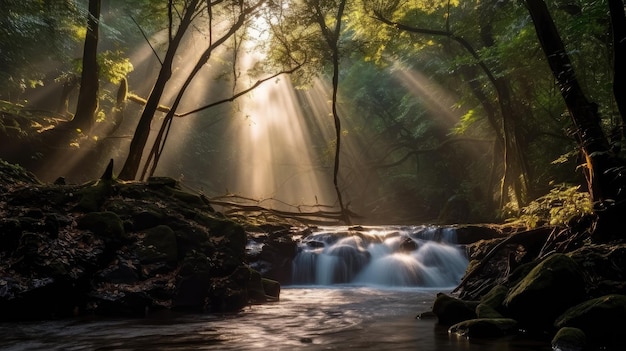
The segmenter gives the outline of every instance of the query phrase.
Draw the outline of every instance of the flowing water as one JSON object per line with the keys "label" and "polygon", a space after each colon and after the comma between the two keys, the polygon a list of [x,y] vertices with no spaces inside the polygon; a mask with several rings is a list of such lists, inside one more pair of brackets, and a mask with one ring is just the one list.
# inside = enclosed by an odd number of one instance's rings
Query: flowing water
{"label": "flowing water", "polygon": [[319,228],[300,240],[299,253],[293,263],[294,280],[298,285],[284,287],[279,302],[250,306],[240,313],[227,315],[156,313],[141,319],[111,319],[95,318],[62,320],[56,321],[0,324],[0,350],[327,350],[454,350],[477,351],[490,350],[517,351],[530,350],[545,351],[550,350],[546,343],[535,343],[515,338],[503,338],[495,340],[469,340],[448,335],[445,327],[438,326],[435,319],[415,319],[417,313],[429,311],[437,292],[448,292],[458,281],[468,263],[462,249],[454,244],[454,232],[425,227],[388,228]]}

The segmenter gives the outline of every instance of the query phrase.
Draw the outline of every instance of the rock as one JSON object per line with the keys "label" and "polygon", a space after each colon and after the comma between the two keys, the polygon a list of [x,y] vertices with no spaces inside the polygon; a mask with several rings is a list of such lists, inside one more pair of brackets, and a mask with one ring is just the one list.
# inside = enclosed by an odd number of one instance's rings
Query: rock
{"label": "rock", "polygon": [[[36,320],[69,317],[79,314],[121,316],[142,316],[154,309],[181,309],[194,311],[235,312],[248,305],[252,295],[249,283],[254,280],[258,300],[276,301],[281,291],[279,282],[251,273],[246,263],[245,250],[247,234],[240,225],[213,211],[205,198],[182,192],[174,180],[168,178],[152,179],[149,184],[138,182],[118,182],[114,179],[96,181],[80,185],[43,185],[17,167],[7,166],[0,160],[0,259],[0,321]],[[295,242],[287,240],[283,242],[278,234],[273,237],[276,258],[295,255]],[[290,226],[276,226],[275,230],[289,231]]]}
{"label": "rock", "polygon": [[74,208],[74,210],[86,213],[99,211],[101,207],[104,203],[111,190],[111,181],[96,181],[93,185],[87,186],[79,190],[80,199],[78,203]]}
{"label": "rock", "polygon": [[163,224],[164,216],[162,213],[155,211],[157,210],[148,209],[135,214],[132,216],[133,230],[139,231],[154,227],[160,224]]}
{"label": "rock", "polygon": [[572,307],[555,320],[555,326],[558,328],[571,327],[581,329],[589,339],[604,341],[607,340],[618,340],[624,337],[623,333],[626,328],[626,295],[619,295],[613,294],[589,300]]}
{"label": "rock", "polygon": [[468,338],[491,338],[504,336],[515,331],[518,323],[514,319],[506,318],[482,318],[478,319],[472,319],[463,321],[453,325],[449,329],[449,333],[454,334]]}
{"label": "rock", "polygon": [[278,301],[280,297],[281,286],[279,282],[271,279],[266,278],[262,278],[263,289],[264,289],[266,297],[267,297],[269,301]]}
{"label": "rock", "polygon": [[247,287],[248,291],[248,296],[251,301],[257,303],[262,302],[266,302],[267,300],[261,274],[257,271],[250,269],[250,277],[249,282]]}
{"label": "rock", "polygon": [[582,301],[585,296],[585,287],[580,268],[571,258],[563,254],[553,254],[531,270],[529,274],[510,290],[503,303],[507,310],[507,315],[517,320],[526,327],[532,329],[537,328],[541,329],[551,326],[556,318],[568,308]]}
{"label": "rock", "polygon": [[552,348],[555,351],[582,351],[586,349],[586,337],[585,333],[581,330],[577,328],[569,327],[563,327],[556,333],[551,342]]}
{"label": "rock", "polygon": [[433,305],[432,311],[438,318],[439,324],[446,325],[452,325],[467,320],[477,318],[475,311],[477,303],[464,301],[442,293],[439,293]]}
{"label": "rock", "polygon": [[502,285],[498,285],[493,288],[486,294],[482,297],[476,309],[476,313],[479,318],[504,318],[501,312],[502,308],[502,304],[508,292],[508,288]]}
{"label": "rock", "polygon": [[400,244],[399,251],[404,252],[410,252],[414,251],[418,249],[418,245],[415,241],[408,237],[404,237],[406,238],[403,238]]}
{"label": "rock", "polygon": [[138,254],[138,258],[142,264],[147,264],[161,261],[173,264],[177,261],[178,253],[176,236],[173,230],[169,227],[165,225],[160,225],[147,230],[140,234],[140,238],[137,245],[139,245]]}
{"label": "rock", "polygon": [[78,219],[77,223],[79,229],[89,230],[104,240],[106,244],[113,243],[118,244],[129,238],[125,231],[123,223],[119,216],[116,213],[107,211],[108,212],[91,212]]}

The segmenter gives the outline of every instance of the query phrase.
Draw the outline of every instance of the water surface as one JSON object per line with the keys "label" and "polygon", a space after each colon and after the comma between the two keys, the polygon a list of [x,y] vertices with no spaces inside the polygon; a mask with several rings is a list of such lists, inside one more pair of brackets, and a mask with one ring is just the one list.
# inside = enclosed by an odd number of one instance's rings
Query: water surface
{"label": "water surface", "polygon": [[469,340],[448,336],[446,328],[438,326],[433,319],[414,319],[419,312],[429,311],[436,293],[442,289],[365,287],[345,285],[329,287],[287,287],[282,290],[280,302],[250,306],[240,313],[220,316],[206,314],[182,315],[156,313],[141,319],[76,319],[42,322],[0,324],[0,350],[215,350],[408,350],[521,351],[525,350],[548,351],[547,343],[540,344],[513,338],[492,340]]}

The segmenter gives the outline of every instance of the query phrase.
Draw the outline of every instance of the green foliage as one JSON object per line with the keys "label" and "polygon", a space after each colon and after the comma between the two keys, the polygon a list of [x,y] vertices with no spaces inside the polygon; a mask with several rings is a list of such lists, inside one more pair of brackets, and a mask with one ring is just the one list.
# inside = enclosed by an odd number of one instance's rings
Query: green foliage
{"label": "green foliage", "polygon": [[514,222],[520,222],[531,228],[544,224],[557,225],[567,225],[571,220],[591,213],[594,208],[588,193],[580,191],[580,186],[569,186],[565,184],[561,184],[552,189],[549,193],[531,202],[520,210],[518,216],[508,220]]}
{"label": "green foliage", "polygon": [[125,57],[121,51],[112,51],[108,50],[98,55],[98,61],[100,69],[100,78],[105,79],[110,82],[117,85],[124,78],[133,70],[133,66],[129,59]]}

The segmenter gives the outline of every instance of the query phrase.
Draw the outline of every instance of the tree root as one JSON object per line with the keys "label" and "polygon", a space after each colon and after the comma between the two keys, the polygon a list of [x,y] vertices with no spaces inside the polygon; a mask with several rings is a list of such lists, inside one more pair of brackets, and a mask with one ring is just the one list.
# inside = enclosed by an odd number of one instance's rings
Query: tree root
{"label": "tree root", "polygon": [[472,270],[473,271],[468,272],[456,288],[451,292],[453,293],[457,292],[466,285],[469,280],[478,274],[489,261],[494,256],[502,249],[511,244],[520,244],[529,250],[529,248],[537,246],[540,242],[544,248],[545,247],[545,243],[548,239],[558,229],[553,227],[541,227],[534,229],[513,234],[499,243],[488,252]]}

